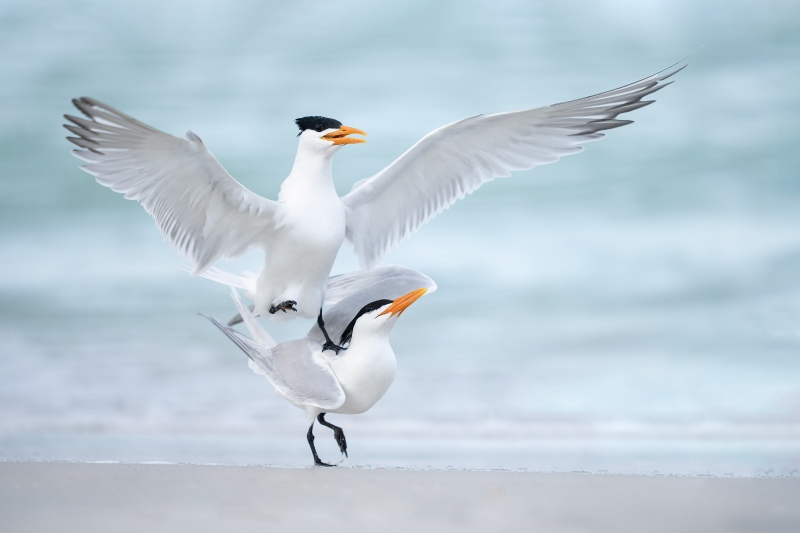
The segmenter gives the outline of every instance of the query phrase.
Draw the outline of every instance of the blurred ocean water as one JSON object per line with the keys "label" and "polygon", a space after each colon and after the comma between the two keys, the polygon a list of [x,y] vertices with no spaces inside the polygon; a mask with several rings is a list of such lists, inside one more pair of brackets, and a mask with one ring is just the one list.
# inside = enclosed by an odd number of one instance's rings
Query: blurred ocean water
{"label": "blurred ocean water", "polygon": [[[663,473],[790,473],[800,468],[800,120],[800,6],[788,1],[714,3],[620,1],[555,5],[544,2],[433,3],[305,2],[0,2],[0,181],[0,453],[7,458],[288,462],[263,439],[282,439],[305,454],[305,418],[247,369],[243,355],[196,313],[227,318],[234,311],[225,289],[174,268],[184,262],[168,247],[142,208],[95,184],[70,154],[62,119],[74,96],[94,96],[172,135],[195,131],[234,177],[259,194],[274,198],[292,163],[296,146],[294,117],[315,114],[331,116],[369,132],[368,143],[339,151],[334,168],[339,193],[384,167],[430,130],[465,116],[540,106],[607,90],[661,70],[702,45],[655,104],[630,115],[635,122],[563,161],[491,183],[435,219],[386,260],[421,270],[438,281],[439,291],[415,304],[393,330],[399,375],[384,399],[369,414],[337,420],[359,440],[405,449],[410,464],[483,467],[641,470],[626,466],[626,449],[643,454]],[[270,327],[281,340],[302,335],[312,324],[297,322]],[[347,246],[337,259],[336,273],[357,268]],[[261,258],[255,253],[223,268],[257,268]],[[204,453],[185,451],[190,439],[210,443]],[[559,452],[586,460],[547,462]],[[152,453],[135,452],[142,441],[157,442]],[[375,453],[372,460],[398,465],[396,458]],[[714,463],[715,450],[732,460]]]}

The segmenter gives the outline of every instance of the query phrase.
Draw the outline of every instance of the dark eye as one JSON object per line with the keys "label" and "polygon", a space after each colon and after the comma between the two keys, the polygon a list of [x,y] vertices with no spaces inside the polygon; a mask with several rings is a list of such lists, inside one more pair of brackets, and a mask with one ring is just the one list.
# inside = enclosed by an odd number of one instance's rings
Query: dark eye
{"label": "dark eye", "polygon": [[320,124],[316,124],[314,128],[316,130],[314,131],[320,132],[324,130],[323,126]]}

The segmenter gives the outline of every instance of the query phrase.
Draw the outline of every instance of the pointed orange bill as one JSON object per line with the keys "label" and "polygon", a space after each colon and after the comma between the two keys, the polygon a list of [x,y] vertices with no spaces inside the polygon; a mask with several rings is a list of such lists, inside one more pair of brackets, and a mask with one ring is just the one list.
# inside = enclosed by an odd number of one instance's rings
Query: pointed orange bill
{"label": "pointed orange bill", "polygon": [[326,134],[320,138],[331,141],[336,145],[363,143],[367,141],[359,138],[351,138],[346,136],[351,134],[368,135],[361,130],[347,126],[342,125],[339,130]]}
{"label": "pointed orange bill", "polygon": [[388,313],[400,315],[408,307],[428,291],[424,287],[410,292],[394,300],[393,303],[378,316],[381,316]]}

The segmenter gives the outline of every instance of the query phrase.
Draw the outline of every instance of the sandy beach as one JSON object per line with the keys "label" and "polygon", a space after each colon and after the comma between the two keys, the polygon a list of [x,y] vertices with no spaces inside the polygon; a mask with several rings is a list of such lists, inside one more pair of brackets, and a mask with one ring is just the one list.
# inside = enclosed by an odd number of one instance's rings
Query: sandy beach
{"label": "sandy beach", "polygon": [[57,531],[61,533],[78,532],[205,531],[364,531],[378,529],[383,532],[400,531],[645,531],[649,532],[800,531],[800,478],[748,478],[602,475],[598,474],[490,471],[323,468],[288,469],[260,466],[238,467],[221,466],[21,462],[0,462],[0,530],[7,532]]}

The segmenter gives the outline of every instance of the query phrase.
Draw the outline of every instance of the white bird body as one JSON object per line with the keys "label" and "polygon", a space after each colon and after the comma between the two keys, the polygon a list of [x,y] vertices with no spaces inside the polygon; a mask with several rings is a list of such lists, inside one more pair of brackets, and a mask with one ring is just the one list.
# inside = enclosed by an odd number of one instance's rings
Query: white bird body
{"label": "white bird body", "polygon": [[[315,361],[319,372],[332,373],[342,393],[335,402],[316,401],[319,399],[303,396],[301,402],[296,395],[287,394],[278,388],[278,393],[291,404],[305,411],[311,423],[321,413],[352,414],[361,414],[373,407],[384,395],[394,380],[397,364],[394,352],[389,341],[389,333],[397,318],[388,316],[378,318],[368,317],[356,323],[351,343],[346,350],[337,354],[330,350],[323,351],[321,343],[305,339],[295,340],[280,344],[273,348],[269,357],[298,357],[297,353]],[[255,372],[271,377],[263,369],[255,368]],[[378,311],[372,313],[377,315]]]}
{"label": "white bird body", "polygon": [[[373,272],[344,275],[352,288],[356,288],[325,313],[326,329],[340,338],[340,344],[350,344],[338,352],[324,349],[320,327],[315,325],[306,337],[277,344],[262,327],[249,309],[244,305],[236,289],[232,288],[232,296],[252,339],[210,317],[213,323],[248,355],[251,368],[268,379],[279,395],[295,406],[305,411],[310,423],[308,437],[316,464],[327,465],[319,460],[314,447],[312,430],[315,420],[334,429],[342,453],[346,453],[346,444],[342,430],[325,421],[323,416],[328,413],[347,414],[360,414],[372,408],[384,395],[394,380],[397,362],[388,337],[399,315],[422,295],[437,289],[431,279],[415,271],[401,267],[380,267],[377,275]],[[376,293],[393,298],[373,300]],[[408,286],[423,285],[408,292]]]}
{"label": "white bird body", "polygon": [[327,412],[346,414],[358,414],[366,412],[382,398],[394,380],[397,364],[394,352],[389,342],[389,332],[394,321],[386,321],[380,324],[373,321],[358,321],[355,326],[351,343],[344,356],[328,351],[323,352],[345,395],[345,401],[341,406]]}
{"label": "white bird body", "polygon": [[324,302],[328,277],[339,249],[345,239],[352,243],[361,268],[367,271],[434,216],[489,181],[555,161],[583,150],[582,144],[604,138],[603,132],[632,122],[615,118],[654,102],[643,99],[671,83],[665,81],[681,69],[656,74],[624,86],[584,98],[533,109],[465,118],[432,131],[380,172],[355,184],[350,192],[339,199],[333,186],[332,157],[341,146],[365,141],[347,135],[365,133],[324,117],[304,117],[296,121],[301,133],[293,169],[284,182],[277,201],[266,199],[246,189],[229,175],[195,134],[188,132],[185,140],[168,135],[89,97],[72,101],[90,120],[66,115],[71,123],[64,126],[78,137],[67,138],[82,149],[72,152],[87,163],[81,168],[95,176],[99,183],[140,202],[155,219],[165,238],[194,262],[194,274],[202,274],[222,256],[233,258],[253,247],[264,249],[266,260],[253,294],[256,313],[276,320],[315,316]]}
{"label": "white bird body", "polygon": [[292,311],[269,314],[270,307],[289,300],[296,301],[296,315],[304,317],[316,317],[323,305],[328,277],[339,249],[344,241],[346,225],[345,208],[335,190],[332,175],[332,154],[339,147],[319,155],[310,140],[301,136],[294,167],[282,185],[279,193],[275,229],[266,245],[265,265],[258,279],[254,302],[256,315],[270,316],[275,320],[294,318]]}

